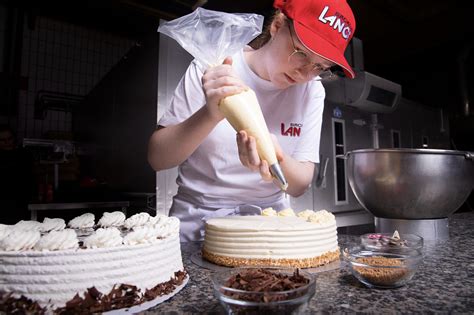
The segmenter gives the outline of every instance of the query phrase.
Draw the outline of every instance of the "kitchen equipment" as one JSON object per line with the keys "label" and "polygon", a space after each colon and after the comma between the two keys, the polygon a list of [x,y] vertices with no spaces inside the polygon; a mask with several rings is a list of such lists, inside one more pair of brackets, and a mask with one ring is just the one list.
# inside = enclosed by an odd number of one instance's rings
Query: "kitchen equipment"
{"label": "kitchen equipment", "polygon": [[417,234],[428,240],[449,238],[447,217],[456,211],[468,197],[474,186],[474,167],[473,154],[469,152],[446,150],[424,149],[362,149],[348,152],[345,156],[347,160],[348,177],[350,185],[357,199],[365,209],[374,215],[376,231],[390,233],[397,230],[401,233]]}
{"label": "kitchen equipment", "polygon": [[395,288],[405,285],[414,275],[422,260],[422,253],[418,250],[408,250],[398,253],[386,252],[375,250],[370,250],[357,246],[344,251],[344,260],[352,273],[357,279],[365,285],[371,288]]}

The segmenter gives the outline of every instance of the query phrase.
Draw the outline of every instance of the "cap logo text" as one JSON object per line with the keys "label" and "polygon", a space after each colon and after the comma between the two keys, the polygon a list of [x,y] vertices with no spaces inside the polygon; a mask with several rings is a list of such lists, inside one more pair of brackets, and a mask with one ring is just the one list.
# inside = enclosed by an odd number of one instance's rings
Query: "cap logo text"
{"label": "cap logo text", "polygon": [[318,19],[321,22],[325,24],[329,23],[330,26],[341,34],[343,38],[347,40],[350,36],[352,32],[352,30],[350,26],[347,22],[345,18],[341,15],[325,16],[329,9],[329,6],[325,6],[320,15]]}

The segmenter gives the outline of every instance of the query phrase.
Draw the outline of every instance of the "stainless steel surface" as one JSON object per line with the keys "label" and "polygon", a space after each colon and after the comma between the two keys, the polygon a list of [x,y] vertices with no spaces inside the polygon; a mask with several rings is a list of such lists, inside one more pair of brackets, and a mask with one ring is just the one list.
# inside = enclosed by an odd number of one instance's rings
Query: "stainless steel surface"
{"label": "stainless steel surface", "polygon": [[392,233],[396,230],[403,234],[415,234],[421,236],[425,240],[445,240],[449,238],[449,227],[447,218],[435,219],[420,219],[416,220],[394,219],[379,218],[375,217],[375,231],[379,233]]}
{"label": "stainless steel surface", "polygon": [[379,144],[379,129],[383,128],[383,126],[378,123],[378,115],[376,114],[371,114],[371,123],[370,127],[372,132],[372,138],[373,148],[377,149],[380,147]]}
{"label": "stainless steel surface", "polygon": [[474,186],[474,162],[471,154],[467,152],[447,150],[419,149],[363,149],[346,153],[349,182],[354,194],[363,207],[377,217],[381,218],[404,219],[434,219],[447,217],[458,209],[468,197]]}

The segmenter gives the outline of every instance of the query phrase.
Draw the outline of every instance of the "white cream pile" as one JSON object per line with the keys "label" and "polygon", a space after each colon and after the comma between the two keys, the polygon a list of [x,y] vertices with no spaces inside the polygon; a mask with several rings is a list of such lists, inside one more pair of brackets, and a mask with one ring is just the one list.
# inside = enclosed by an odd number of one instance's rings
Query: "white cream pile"
{"label": "white cream pile", "polygon": [[[47,251],[52,251],[78,248],[80,243],[77,234],[84,229],[90,229],[92,233],[83,239],[83,248],[104,248],[125,245],[150,244],[174,234],[178,234],[180,223],[178,218],[161,215],[151,216],[145,212],[138,213],[127,219],[121,211],[103,213],[96,226],[94,214],[90,213],[83,214],[70,220],[66,227],[65,220],[58,218],[45,218],[43,222],[31,221],[21,221],[14,225],[8,225],[0,224],[0,251],[24,251],[28,250]],[[126,229],[124,233],[119,229]],[[94,227],[100,227],[93,231]]]}
{"label": "white cream pile", "polygon": [[326,210],[321,210],[317,211],[306,209],[306,210],[295,213],[293,209],[291,208],[284,209],[280,211],[275,211],[272,207],[261,210],[261,216],[281,216],[285,217],[296,216],[302,218],[307,221],[310,222],[324,224],[324,223],[335,222],[335,216],[331,213]]}

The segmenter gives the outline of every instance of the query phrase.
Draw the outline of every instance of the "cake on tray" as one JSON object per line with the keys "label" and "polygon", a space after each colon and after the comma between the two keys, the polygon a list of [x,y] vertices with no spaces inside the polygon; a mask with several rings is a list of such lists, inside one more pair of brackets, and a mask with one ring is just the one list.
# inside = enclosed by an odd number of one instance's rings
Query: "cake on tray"
{"label": "cake on tray", "polygon": [[45,219],[42,223],[33,221],[21,221],[15,225],[0,225],[0,310],[9,313],[16,311],[38,313],[93,313],[121,309],[125,309],[158,300],[163,296],[171,296],[186,283],[188,277],[183,267],[179,237],[179,218],[158,215],[154,218],[147,213],[137,214],[126,219],[122,212],[104,213],[96,226],[93,214],[85,214],[70,221],[67,229],[63,219]]}
{"label": "cake on tray", "polygon": [[206,221],[204,241],[201,257],[215,264],[226,266],[270,266],[308,268],[321,266],[339,259],[340,252],[337,240],[337,228],[334,215],[324,210],[318,211],[306,210],[295,215],[292,209],[287,209],[277,212],[272,209],[263,209],[262,215],[250,216],[230,216],[210,219]]}

